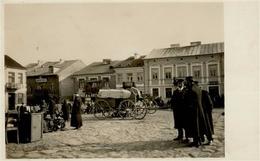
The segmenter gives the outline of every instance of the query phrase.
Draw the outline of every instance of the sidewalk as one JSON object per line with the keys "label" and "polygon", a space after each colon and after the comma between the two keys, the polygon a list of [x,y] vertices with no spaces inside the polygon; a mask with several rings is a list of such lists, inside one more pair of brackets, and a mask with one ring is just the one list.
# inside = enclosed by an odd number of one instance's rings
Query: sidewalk
{"label": "sidewalk", "polygon": [[198,148],[193,147],[191,148],[171,140],[177,135],[175,129],[173,129],[173,116],[172,111],[166,110],[158,110],[155,114],[146,116],[144,120],[119,120],[115,119],[109,120],[97,120],[91,115],[83,115],[83,127],[79,130],[72,130],[71,128],[66,131],[60,131],[49,133],[44,133],[43,138],[41,141],[25,144],[8,144],[6,148],[7,158],[40,158],[44,159],[53,158],[150,158],[195,157],[224,157],[224,117],[220,114],[225,110],[221,109],[214,109],[213,114],[215,129],[214,143],[209,146],[202,146]]}

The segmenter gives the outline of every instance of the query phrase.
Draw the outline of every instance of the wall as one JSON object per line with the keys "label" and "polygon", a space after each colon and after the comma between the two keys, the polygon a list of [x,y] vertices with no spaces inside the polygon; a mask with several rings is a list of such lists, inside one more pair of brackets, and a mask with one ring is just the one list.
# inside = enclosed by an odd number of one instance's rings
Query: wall
{"label": "wall", "polygon": [[[42,100],[39,99],[47,99],[48,95],[51,94],[58,97],[60,96],[59,89],[59,79],[57,75],[51,75],[47,76],[41,76],[42,79],[47,79],[47,82],[36,82],[36,79],[39,79],[39,76],[28,76],[27,79],[27,87],[28,103],[36,103],[34,102],[38,103]],[[36,100],[34,101],[30,100],[33,98],[36,98]],[[41,87],[41,89],[37,89],[40,87]],[[43,98],[40,98],[41,97]]]}
{"label": "wall", "polygon": [[[20,106],[21,104],[18,103],[18,93],[22,93],[23,95],[23,103],[26,104],[27,102],[27,98],[26,100],[27,95],[26,74],[26,70],[17,69],[11,68],[5,68],[5,83],[9,82],[8,81],[8,72],[14,72],[15,74],[15,85],[16,83],[18,87],[17,90],[13,90],[11,91],[6,89],[6,86],[5,89],[5,109],[7,110],[9,105],[8,98],[8,93],[15,93],[15,102],[16,106]],[[18,82],[18,73],[22,73],[23,75],[23,82],[22,84]]]}
{"label": "wall", "polygon": [[[122,88],[122,83],[123,82],[128,82],[127,75],[127,73],[132,73],[133,75],[133,81],[131,82],[135,82],[136,87],[141,91],[142,91],[143,94],[144,90],[144,68],[142,67],[130,67],[126,68],[115,68],[115,74],[116,88]],[[138,81],[137,77],[137,73],[142,73],[143,81]],[[117,74],[122,74],[122,82],[120,82],[118,82]]]}
{"label": "wall", "polygon": [[[188,76],[192,75],[191,69],[192,64],[200,64],[202,67],[202,72],[203,76],[200,85],[203,89],[208,90],[208,79],[206,78],[208,74],[207,69],[208,64],[217,62],[219,65],[219,75],[221,76],[219,79],[219,93],[220,95],[224,94],[224,54],[222,53],[217,53],[219,54],[215,54],[196,56],[182,57],[168,58],[152,59],[146,60],[144,61],[145,79],[145,91],[147,94],[151,94],[151,89],[154,88],[159,88],[159,95],[165,100],[165,88],[173,88],[172,80],[167,82],[163,79],[164,71],[163,67],[172,67],[172,78],[177,76],[176,70],[177,66],[184,65],[188,67]],[[159,79],[157,83],[150,80],[151,79],[151,75],[150,70],[151,67],[154,67],[159,68]]]}

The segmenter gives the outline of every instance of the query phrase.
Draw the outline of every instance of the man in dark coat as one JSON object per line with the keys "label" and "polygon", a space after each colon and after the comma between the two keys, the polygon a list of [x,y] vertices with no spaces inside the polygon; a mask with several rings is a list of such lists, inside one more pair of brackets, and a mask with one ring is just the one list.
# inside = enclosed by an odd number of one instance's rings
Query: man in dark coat
{"label": "man in dark coat", "polygon": [[204,132],[206,136],[208,141],[207,145],[210,145],[212,143],[213,139],[212,135],[214,134],[214,129],[212,115],[213,104],[208,92],[206,90],[202,90],[202,106],[204,111],[205,117],[207,124],[206,123],[208,131],[204,131]]}
{"label": "man in dark coat", "polygon": [[49,109],[48,110],[50,115],[52,119],[55,117],[56,105],[56,104],[53,97],[51,96],[49,100]]}
{"label": "man in dark coat", "polygon": [[201,131],[208,131],[206,124],[205,116],[204,113],[202,105],[202,96],[201,89],[195,84],[193,84],[193,82],[192,77],[187,77],[186,80],[186,88],[184,92],[184,99],[185,107],[187,111],[187,131],[187,136],[193,138],[193,142],[188,146],[194,146],[199,147],[197,146],[201,145],[201,139],[203,135],[203,132]]}
{"label": "man in dark coat", "polygon": [[79,129],[82,125],[81,109],[81,102],[80,98],[81,99],[79,95],[77,94],[75,97],[72,109],[71,118],[71,126],[74,127],[76,128],[74,129]]}
{"label": "man in dark coat", "polygon": [[173,140],[182,140],[183,138],[184,124],[184,119],[185,115],[184,110],[183,90],[183,81],[184,80],[180,79],[175,82],[174,83],[174,84],[176,87],[171,98],[171,107],[173,111],[174,121],[174,128],[178,130],[178,136]]}
{"label": "man in dark coat", "polygon": [[62,104],[62,108],[63,118],[66,122],[67,121],[69,120],[69,116],[70,112],[68,111],[70,111],[69,106],[66,99],[64,99]]}

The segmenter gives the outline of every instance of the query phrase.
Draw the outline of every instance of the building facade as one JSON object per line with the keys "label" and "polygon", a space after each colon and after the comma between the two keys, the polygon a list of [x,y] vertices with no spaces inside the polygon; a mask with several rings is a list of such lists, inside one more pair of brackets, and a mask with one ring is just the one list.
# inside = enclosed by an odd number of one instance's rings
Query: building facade
{"label": "building facade", "polygon": [[123,86],[123,82],[126,83],[134,83],[136,87],[140,90],[141,93],[144,93],[144,59],[143,61],[144,56],[137,58],[133,56],[127,59],[122,61],[117,65],[115,66],[116,82],[116,88],[122,88]]}
{"label": "building facade", "polygon": [[116,87],[116,77],[114,67],[115,66],[120,62],[118,61],[112,61],[109,59],[103,59],[103,61],[101,62],[95,62],[87,66],[81,70],[73,74],[74,79],[75,93],[77,93],[81,95],[81,97],[85,97],[87,95],[92,96],[97,94],[100,88],[101,89],[115,89]]}
{"label": "building facade", "polygon": [[145,83],[145,93],[149,94],[153,96],[160,96],[165,101],[169,100],[174,89],[173,82],[175,78],[180,78],[185,79],[186,76],[193,76],[194,81],[198,81],[201,88],[208,91],[213,99],[213,101],[220,98],[224,96],[224,43],[201,44],[201,42],[192,42],[190,46],[181,47],[177,44],[173,44],[170,48],[155,49],[148,55],[144,59],[144,63]]}
{"label": "building facade", "polygon": [[27,91],[26,82],[26,68],[24,67],[9,56],[5,55],[5,111],[9,110],[13,110],[17,108],[17,106],[23,105],[22,104],[22,103],[26,104],[27,103],[26,100],[27,94],[26,96]]}
{"label": "building facade", "polygon": [[65,98],[72,97],[73,94],[75,89],[74,88],[74,81],[72,77],[72,74],[81,69],[86,65],[80,60],[68,60],[64,61],[60,60],[61,61],[53,62],[45,62],[34,65],[31,64],[27,66],[27,88],[28,102],[32,103],[33,104],[39,104],[42,99],[48,99],[49,96],[52,95],[58,98]]}

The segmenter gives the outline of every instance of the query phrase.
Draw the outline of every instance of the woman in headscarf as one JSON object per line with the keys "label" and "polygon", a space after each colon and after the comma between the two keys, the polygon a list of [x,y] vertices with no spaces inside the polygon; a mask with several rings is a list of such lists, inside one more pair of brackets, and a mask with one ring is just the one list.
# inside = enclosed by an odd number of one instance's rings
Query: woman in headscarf
{"label": "woman in headscarf", "polygon": [[74,127],[76,128],[74,129],[79,129],[82,125],[81,109],[81,99],[79,95],[77,95],[79,94],[75,95],[74,101],[72,109],[71,118],[71,126]]}

